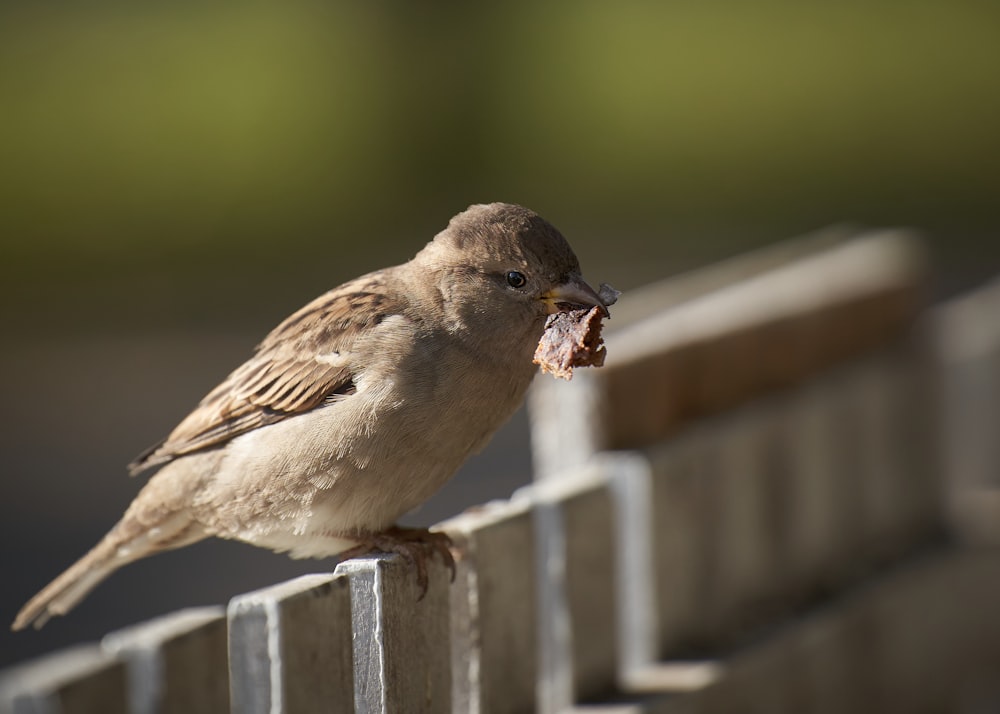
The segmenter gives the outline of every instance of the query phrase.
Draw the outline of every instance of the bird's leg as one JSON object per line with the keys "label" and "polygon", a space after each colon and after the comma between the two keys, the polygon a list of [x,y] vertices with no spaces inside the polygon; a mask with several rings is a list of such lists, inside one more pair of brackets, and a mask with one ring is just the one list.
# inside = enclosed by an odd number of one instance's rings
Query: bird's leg
{"label": "bird's leg", "polygon": [[419,528],[406,528],[398,526],[393,526],[383,531],[359,537],[359,545],[341,553],[338,557],[341,561],[376,552],[389,553],[397,553],[417,569],[417,580],[420,591],[419,602],[426,594],[429,582],[426,565],[427,559],[437,553],[450,571],[452,582],[456,573],[455,559],[451,549],[452,541],[446,533]]}

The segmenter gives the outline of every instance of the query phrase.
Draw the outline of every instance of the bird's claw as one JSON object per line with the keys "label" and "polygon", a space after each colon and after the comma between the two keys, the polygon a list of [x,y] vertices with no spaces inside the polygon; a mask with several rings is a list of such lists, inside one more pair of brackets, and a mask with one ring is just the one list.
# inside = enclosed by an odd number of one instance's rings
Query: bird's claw
{"label": "bird's claw", "polygon": [[444,564],[449,568],[451,582],[455,582],[456,570],[455,558],[451,550],[453,543],[446,533],[419,528],[408,528],[393,526],[387,530],[368,536],[358,545],[340,554],[340,559],[344,560],[376,552],[400,554],[417,572],[417,583],[420,590],[418,601],[424,598],[428,590],[429,580],[426,563],[428,557],[432,557],[436,553],[440,555]]}

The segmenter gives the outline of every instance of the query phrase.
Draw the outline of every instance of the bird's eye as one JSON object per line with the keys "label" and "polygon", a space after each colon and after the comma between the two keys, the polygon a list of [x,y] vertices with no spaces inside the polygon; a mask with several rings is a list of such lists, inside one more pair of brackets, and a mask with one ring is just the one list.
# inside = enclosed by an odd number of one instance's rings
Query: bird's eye
{"label": "bird's eye", "polygon": [[514,288],[521,288],[526,284],[527,280],[523,274],[517,271],[508,271],[506,274],[506,280],[509,285]]}

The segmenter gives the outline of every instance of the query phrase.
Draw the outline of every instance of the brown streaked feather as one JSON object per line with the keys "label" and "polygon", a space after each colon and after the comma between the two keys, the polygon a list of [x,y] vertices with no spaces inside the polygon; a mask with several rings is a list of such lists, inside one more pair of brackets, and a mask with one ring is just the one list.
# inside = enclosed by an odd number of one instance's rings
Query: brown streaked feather
{"label": "brown streaked feather", "polygon": [[342,362],[326,357],[335,353],[349,353],[360,333],[403,309],[405,301],[401,296],[386,294],[384,278],[379,274],[371,274],[357,279],[321,296],[284,320],[257,346],[254,356],[234,371],[204,398],[194,410],[161,442],[146,450],[127,467],[132,476],[148,468],[166,463],[180,456],[222,445],[240,434],[316,408],[332,395],[353,393],[354,375],[346,360]]}

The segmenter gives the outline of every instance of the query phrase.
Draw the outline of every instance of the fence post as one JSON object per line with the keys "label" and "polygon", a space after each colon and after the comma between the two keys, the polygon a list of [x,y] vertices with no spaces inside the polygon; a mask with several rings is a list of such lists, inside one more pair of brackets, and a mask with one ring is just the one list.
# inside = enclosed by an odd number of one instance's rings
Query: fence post
{"label": "fence post", "polygon": [[4,714],[91,714],[95,712],[110,714],[127,714],[128,703],[125,664],[104,652],[96,645],[83,645],[58,652],[6,670],[0,684],[0,711]]}
{"label": "fence post", "polygon": [[539,711],[558,712],[578,702],[613,692],[617,686],[619,648],[616,598],[618,571],[613,499],[606,469],[593,464],[584,471],[542,481],[527,487],[514,497],[530,497],[535,503],[536,534],[540,597],[540,641],[542,685],[539,694]]}
{"label": "fence post", "polygon": [[353,656],[350,590],[346,577],[315,573],[233,598],[228,606],[229,632],[230,682],[233,711],[242,714],[308,714],[314,712],[354,712],[354,697],[352,664]]}
{"label": "fence post", "polygon": [[229,708],[226,648],[226,624],[222,607],[207,607],[180,611],[106,635],[100,644],[104,651],[123,660],[127,664],[130,714],[182,713],[187,714],[214,714]]}
{"label": "fence post", "polygon": [[510,501],[496,501],[462,514],[438,526],[449,534],[460,553],[455,584],[451,587],[451,639],[453,671],[453,711],[498,714],[531,711],[535,708],[538,674],[537,641],[538,629],[534,523],[531,505],[527,498]]}
{"label": "fence post", "polygon": [[451,713],[451,664],[449,630],[449,599],[450,573],[437,556],[427,562],[430,579],[427,592],[421,600],[415,567],[398,555],[380,555],[346,561],[338,565],[335,573],[349,576],[353,626],[354,690],[356,711],[365,714],[393,714],[410,711],[447,714]]}
{"label": "fence post", "polygon": [[949,301],[935,311],[933,323],[941,372],[941,398],[944,417],[942,426],[945,444],[944,467],[953,487],[947,505],[952,522],[964,540],[979,544],[1000,544],[1000,441],[997,437],[997,425],[1000,413],[1000,275],[967,294]]}

